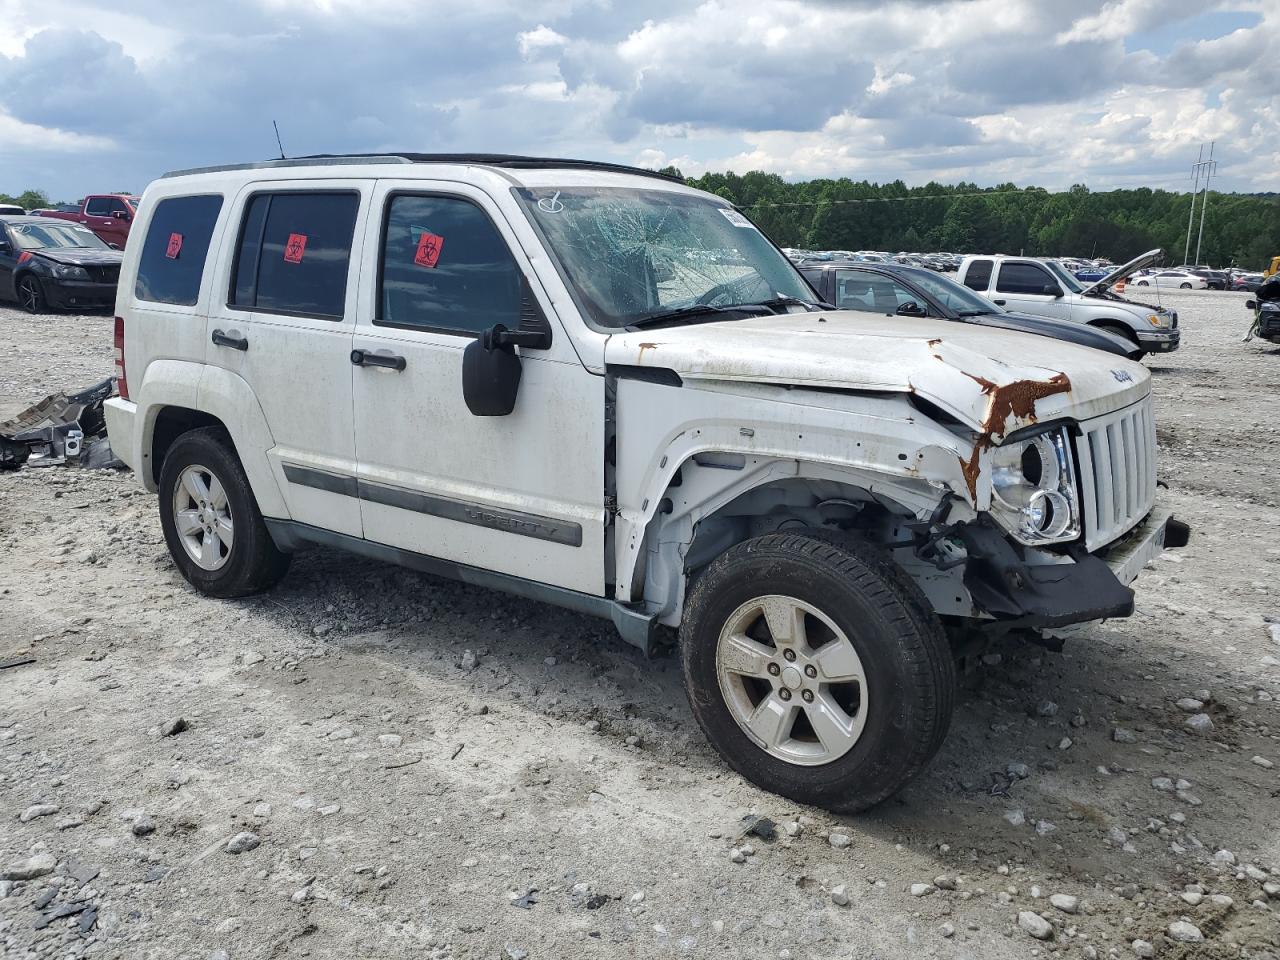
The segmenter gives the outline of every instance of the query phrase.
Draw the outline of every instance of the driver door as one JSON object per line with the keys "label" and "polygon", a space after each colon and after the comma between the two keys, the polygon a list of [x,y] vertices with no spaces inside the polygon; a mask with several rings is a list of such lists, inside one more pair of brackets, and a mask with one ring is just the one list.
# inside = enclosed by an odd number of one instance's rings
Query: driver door
{"label": "driver door", "polygon": [[887,315],[928,316],[927,302],[904,285],[886,275],[874,271],[854,269],[836,270],[835,291],[835,303],[838,308]]}
{"label": "driver door", "polygon": [[[365,256],[353,354],[354,415],[359,497],[365,538],[409,551],[597,595],[604,595],[605,381],[584,369],[500,209],[481,191],[460,183],[378,181]],[[469,412],[462,391],[463,350],[496,322],[517,330],[522,318],[541,313],[552,335],[547,349],[517,348],[523,367],[514,411],[506,416],[478,417]]]}

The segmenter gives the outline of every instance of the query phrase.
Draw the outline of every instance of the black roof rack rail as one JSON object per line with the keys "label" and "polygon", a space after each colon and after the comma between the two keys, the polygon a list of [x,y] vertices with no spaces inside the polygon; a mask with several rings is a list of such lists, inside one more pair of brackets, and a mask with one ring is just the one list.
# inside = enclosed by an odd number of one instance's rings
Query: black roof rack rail
{"label": "black roof rack rail", "polygon": [[[491,153],[430,153],[387,151],[386,156],[398,157],[413,163],[465,164],[515,169],[546,169],[561,168],[592,169],[658,178],[683,183],[683,179],[675,176],[657,171],[609,162],[566,158],[553,158]],[[338,154],[322,154],[296,159],[335,160],[345,159],[348,155]]]}
{"label": "black roof rack rail", "polygon": [[198,173],[320,165],[345,165],[387,163],[430,163],[484,166],[509,169],[547,169],[564,168],[597,170],[649,177],[684,184],[684,179],[667,173],[610,162],[563,158],[551,158],[501,154],[475,153],[441,153],[393,152],[375,154],[321,154],[238,164],[181,170],[163,174],[166,178]]}

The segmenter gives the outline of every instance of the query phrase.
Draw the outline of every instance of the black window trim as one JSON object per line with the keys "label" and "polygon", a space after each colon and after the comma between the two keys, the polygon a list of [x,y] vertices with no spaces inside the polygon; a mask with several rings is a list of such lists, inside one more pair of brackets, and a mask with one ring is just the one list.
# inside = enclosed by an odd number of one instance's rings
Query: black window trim
{"label": "black window trim", "polygon": [[[356,236],[360,226],[360,208],[365,195],[358,187],[346,188],[310,188],[292,189],[287,186],[268,189],[253,190],[245,197],[242,205],[239,227],[236,233],[234,252],[228,283],[225,306],[229,311],[248,314],[262,314],[319,320],[328,323],[347,323],[346,299],[350,291],[351,271],[353,265],[358,266],[358,261],[353,256]],[[258,195],[266,195],[272,198],[281,193],[315,195],[340,195],[355,196],[357,200],[356,214],[353,222],[351,242],[348,255],[348,273],[344,289],[343,313],[339,314],[321,314],[311,311],[286,310],[277,308],[270,309],[257,306],[248,307],[234,303],[235,290],[244,234],[251,205]],[[258,278],[260,272],[262,243],[273,199],[268,203],[258,241],[259,254],[254,277],[254,293],[256,299]]]}
{"label": "black window trim", "polygon": [[471,340],[479,339],[483,332],[434,325],[395,323],[382,319],[386,245],[391,210],[394,200],[400,197],[434,198],[463,201],[476,208],[486,218],[506,247],[524,287],[528,291],[546,326],[548,348],[552,339],[551,326],[534,293],[532,284],[511,247],[510,243],[488,211],[472,197],[442,190],[420,190],[409,188],[395,188],[384,197],[376,251],[377,263],[375,297],[372,325],[378,327],[456,336]]}
{"label": "black window trim", "polygon": [[153,211],[150,215],[147,225],[146,233],[142,240],[144,252],[146,241],[149,237],[155,221],[156,213],[166,201],[183,199],[216,198],[220,201],[218,212],[214,219],[210,232],[210,238],[205,253],[195,300],[191,304],[146,299],[137,294],[138,275],[143,258],[139,255],[138,266],[135,270],[132,296],[135,303],[153,304],[168,308],[178,307],[198,312],[203,297],[206,275],[211,273],[210,266],[211,258],[216,249],[215,245],[220,233],[218,226],[228,205],[226,192],[210,191],[201,193],[177,193],[156,198],[152,205]]}

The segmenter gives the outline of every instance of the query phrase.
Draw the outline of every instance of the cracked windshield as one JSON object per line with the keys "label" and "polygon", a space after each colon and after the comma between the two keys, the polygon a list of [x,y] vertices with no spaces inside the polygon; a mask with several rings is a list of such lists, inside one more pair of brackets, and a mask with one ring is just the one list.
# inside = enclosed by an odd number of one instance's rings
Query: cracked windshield
{"label": "cracked windshield", "polygon": [[612,329],[654,323],[731,319],[814,303],[816,296],[781,253],[737,210],[705,199],[661,190],[587,188],[516,189],[528,213],[541,230],[581,303],[598,326]]}

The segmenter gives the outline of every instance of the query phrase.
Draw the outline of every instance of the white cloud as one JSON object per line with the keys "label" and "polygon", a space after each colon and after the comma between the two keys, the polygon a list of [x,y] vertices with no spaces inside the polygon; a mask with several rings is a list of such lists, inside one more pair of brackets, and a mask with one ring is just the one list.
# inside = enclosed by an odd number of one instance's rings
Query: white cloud
{"label": "white cloud", "polygon": [[537,54],[558,47],[562,47],[568,43],[568,38],[543,24],[539,24],[535,29],[517,34],[517,45],[522,57],[528,59]]}
{"label": "white cloud", "polygon": [[[1218,139],[1221,184],[1242,189],[1274,189],[1280,131],[1280,13],[1276,0],[1209,0],[1210,11],[1255,11],[1260,24],[1218,36],[1192,0],[697,0],[645,0],[479,0],[447,7],[414,0],[216,0],[176,7],[170,0],[0,0],[0,23],[21,25],[0,35],[0,191],[40,185],[65,196],[147,180],[164,169],[264,157],[275,151],[270,121],[278,118],[291,154],[377,149],[478,150],[576,155],[698,171],[763,169],[786,176],[1033,183],[1046,186],[1163,183],[1184,175],[1200,139]],[[1140,41],[1157,28],[1165,40],[1150,50]]]}

